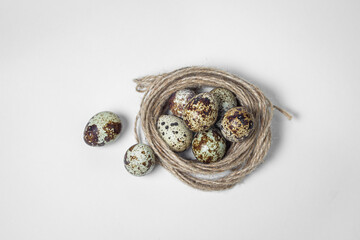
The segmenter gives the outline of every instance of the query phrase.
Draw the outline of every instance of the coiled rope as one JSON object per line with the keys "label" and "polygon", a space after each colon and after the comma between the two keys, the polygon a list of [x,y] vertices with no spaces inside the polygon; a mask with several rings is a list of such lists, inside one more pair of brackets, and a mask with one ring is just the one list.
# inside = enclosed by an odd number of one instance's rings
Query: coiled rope
{"label": "coiled rope", "polygon": [[[210,68],[198,67],[187,67],[172,72],[154,76],[148,76],[134,80],[137,84],[136,89],[139,92],[144,93],[139,112],[136,118],[135,125],[135,135],[137,142],[140,142],[139,134],[137,128],[137,122],[140,118],[143,132],[148,143],[152,148],[157,156],[158,163],[182,181],[192,187],[203,190],[209,191],[222,190],[230,188],[239,182],[247,175],[253,171],[263,162],[271,144],[271,122],[275,108],[290,120],[292,116],[284,110],[272,104],[264,95],[260,89],[250,83],[239,77],[220,70]],[[156,125],[158,117],[163,114],[167,102],[171,94],[181,89],[188,88],[199,88],[205,86],[226,88],[235,94],[240,103],[252,112],[257,126],[254,133],[250,137],[239,143],[232,143],[223,159],[215,163],[205,164],[184,158],[172,151],[162,139],[157,130]],[[225,176],[214,178],[205,178],[198,175],[212,175],[224,172]]]}

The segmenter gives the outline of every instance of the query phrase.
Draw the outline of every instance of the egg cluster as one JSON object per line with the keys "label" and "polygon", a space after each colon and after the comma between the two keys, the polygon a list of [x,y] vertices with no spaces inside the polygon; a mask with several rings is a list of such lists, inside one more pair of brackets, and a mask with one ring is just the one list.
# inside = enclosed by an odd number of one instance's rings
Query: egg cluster
{"label": "egg cluster", "polygon": [[[225,156],[226,152],[227,141],[234,142],[240,142],[252,134],[255,124],[253,116],[244,106],[238,105],[235,95],[230,91],[224,88],[216,88],[209,92],[201,93],[196,94],[195,90],[187,89],[179,90],[171,95],[167,104],[171,113],[167,115],[161,115],[157,120],[157,131],[164,142],[173,152],[183,152],[191,147],[193,154],[198,161],[205,164],[216,162],[220,160]],[[122,123],[119,117],[114,113],[108,111],[104,111],[93,116],[88,122],[85,128],[83,136],[85,143],[91,146],[103,146],[114,141],[118,138],[122,128]],[[152,171],[156,162],[156,157],[151,147],[145,144],[138,143],[130,147],[126,152],[124,158],[124,165],[126,170],[133,175],[138,176],[144,176]]]}
{"label": "egg cluster", "polygon": [[[85,127],[83,134],[83,138],[86,144],[90,145],[88,146],[99,147],[104,146],[110,143],[115,141],[119,138],[122,127],[122,123],[118,115],[112,112],[108,111],[104,111],[96,114],[89,120]],[[138,143],[130,147],[126,152],[124,158],[124,165],[126,170],[130,173],[135,176],[143,176],[151,172],[155,165],[155,155],[153,151],[150,146],[143,144]]]}
{"label": "egg cluster", "polygon": [[252,114],[244,107],[238,104],[235,95],[230,91],[224,88],[216,88],[211,91],[197,94],[192,89],[186,89],[180,90],[172,94],[168,101],[168,106],[172,115],[161,115],[157,122],[157,129],[161,137],[173,152],[183,152],[191,146],[192,152],[196,159],[203,163],[209,163],[216,162],[222,159],[226,153],[226,141],[235,142],[239,142],[250,136],[254,129],[254,119]]}

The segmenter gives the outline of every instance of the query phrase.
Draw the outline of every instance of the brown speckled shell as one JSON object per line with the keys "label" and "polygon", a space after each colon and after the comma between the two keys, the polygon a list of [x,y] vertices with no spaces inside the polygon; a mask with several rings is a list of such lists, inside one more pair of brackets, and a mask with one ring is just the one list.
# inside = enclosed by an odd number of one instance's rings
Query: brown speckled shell
{"label": "brown speckled shell", "polygon": [[225,138],[229,141],[234,142],[240,142],[251,134],[254,130],[254,119],[251,113],[244,107],[235,107],[226,112],[221,122],[221,132]]}
{"label": "brown speckled shell", "polygon": [[182,89],[172,94],[169,99],[168,103],[170,111],[176,116],[182,118],[184,108],[188,101],[196,95],[194,91],[189,89]]}
{"label": "brown speckled shell", "polygon": [[186,105],[184,110],[183,117],[185,123],[189,129],[195,132],[199,132],[208,130],[214,124],[217,119],[218,115],[218,105],[217,101],[214,96],[210,93],[201,93],[192,98]]}
{"label": "brown speckled shell", "polygon": [[206,163],[216,162],[220,160],[225,155],[226,149],[226,143],[225,139],[221,136],[220,132],[215,128],[212,128],[207,131],[197,133],[194,138],[192,144],[192,151],[197,160],[201,162]]}
{"label": "brown speckled shell", "polygon": [[132,146],[126,151],[124,158],[124,163],[126,170],[130,173],[135,176],[143,176],[151,172],[153,169],[155,165],[155,156],[153,151],[150,147],[150,146],[143,144],[136,144]]}
{"label": "brown speckled shell", "polygon": [[104,111],[96,114],[90,119],[85,128],[83,136],[85,143],[91,146],[103,146],[117,139],[121,131],[122,127],[121,120],[117,115],[113,113],[108,111]]}

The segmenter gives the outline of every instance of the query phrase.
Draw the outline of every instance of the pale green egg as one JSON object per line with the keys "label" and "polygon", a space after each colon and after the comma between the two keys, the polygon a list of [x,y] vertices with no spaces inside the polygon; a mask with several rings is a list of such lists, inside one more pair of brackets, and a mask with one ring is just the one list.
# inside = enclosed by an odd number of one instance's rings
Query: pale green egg
{"label": "pale green egg", "polygon": [[193,134],[186,126],[183,120],[175,116],[171,115],[162,115],[158,118],[157,125],[157,129],[161,137],[164,141],[170,148],[172,150],[176,152],[181,152],[186,150],[191,144],[193,138]]}
{"label": "pale green egg", "polygon": [[197,160],[204,163],[209,163],[216,162],[223,158],[226,151],[226,143],[225,139],[221,136],[220,132],[215,128],[212,128],[206,131],[197,133],[194,138],[192,142],[192,149],[193,153]]}
{"label": "pale green egg", "polygon": [[143,176],[151,172],[153,169],[155,165],[155,156],[153,151],[150,146],[143,144],[135,144],[128,149],[124,157],[124,162],[126,170],[130,173],[135,176]]}

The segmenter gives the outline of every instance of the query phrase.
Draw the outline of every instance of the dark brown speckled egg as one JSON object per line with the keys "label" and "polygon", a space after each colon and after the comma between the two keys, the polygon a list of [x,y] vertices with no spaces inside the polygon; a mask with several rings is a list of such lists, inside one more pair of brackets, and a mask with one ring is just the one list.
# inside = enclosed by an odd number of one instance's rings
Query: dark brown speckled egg
{"label": "dark brown speckled egg", "polygon": [[188,101],[196,95],[194,91],[189,89],[183,89],[176,92],[171,95],[168,102],[170,111],[176,116],[182,118],[183,113],[185,105],[189,102]]}
{"label": "dark brown speckled egg", "polygon": [[209,129],[216,122],[218,115],[218,105],[217,101],[214,96],[210,93],[201,93],[192,98],[186,105],[184,109],[183,118],[185,123],[191,131],[198,132],[205,131]]}
{"label": "dark brown speckled egg", "polygon": [[222,119],[221,124],[221,132],[225,138],[229,141],[234,142],[240,142],[251,134],[254,130],[254,119],[251,113],[244,107],[236,107],[227,111]]}
{"label": "dark brown speckled egg", "polygon": [[121,120],[117,115],[113,113],[108,111],[104,111],[97,114],[92,117],[87,124],[84,131],[83,138],[86,144],[93,146],[103,146],[109,143],[114,141],[118,138],[122,128]]}

